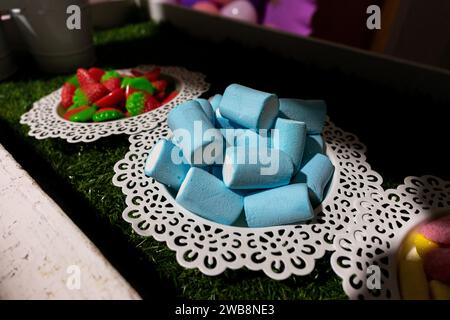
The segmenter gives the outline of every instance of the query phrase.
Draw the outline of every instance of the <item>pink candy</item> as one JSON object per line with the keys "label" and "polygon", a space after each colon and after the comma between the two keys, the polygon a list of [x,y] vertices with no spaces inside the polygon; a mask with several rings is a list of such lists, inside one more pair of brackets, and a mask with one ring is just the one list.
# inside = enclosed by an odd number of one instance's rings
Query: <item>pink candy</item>
{"label": "pink candy", "polygon": [[212,14],[218,14],[219,12],[219,8],[218,10],[217,6],[210,2],[206,1],[201,1],[196,3],[195,3],[192,8],[196,10],[206,12]]}
{"label": "pink candy", "polygon": [[425,272],[430,279],[437,280],[446,283],[450,283],[450,248],[438,248],[433,250],[432,250],[425,255],[424,264],[424,268]]}
{"label": "pink candy", "polygon": [[431,222],[427,223],[420,228],[419,231],[421,233],[428,239],[441,244],[450,245],[450,215],[445,216],[445,217],[431,221]]}

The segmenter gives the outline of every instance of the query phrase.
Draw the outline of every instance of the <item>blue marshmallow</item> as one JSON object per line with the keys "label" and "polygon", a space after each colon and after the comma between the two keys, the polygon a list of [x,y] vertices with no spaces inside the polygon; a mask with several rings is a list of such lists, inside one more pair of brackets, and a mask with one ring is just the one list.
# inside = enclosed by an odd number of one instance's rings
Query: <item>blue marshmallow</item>
{"label": "blue marshmallow", "polygon": [[307,136],[314,140],[316,141],[316,142],[320,147],[323,153],[325,145],[325,144],[321,134],[312,134]]}
{"label": "blue marshmallow", "polygon": [[247,223],[249,227],[266,227],[280,225],[290,224],[308,220],[312,218],[314,213],[308,197],[308,188],[306,184],[293,184],[268,190],[244,197],[244,206]]}
{"label": "blue marshmallow", "polygon": [[222,129],[219,129],[222,134],[224,138],[226,143],[226,147],[233,146],[235,143],[235,139],[236,137],[234,129],[226,129],[220,128]]}
{"label": "blue marshmallow", "polygon": [[[222,168],[222,166],[212,166],[211,173],[212,174],[219,179],[223,181]],[[257,192],[258,192],[258,190],[250,189],[247,190],[243,189],[235,189],[232,191],[239,195],[244,196]]]}
{"label": "blue marshmallow", "polygon": [[323,154],[324,152],[324,143],[323,138],[319,135],[307,135],[306,137],[305,144],[305,148],[302,161],[301,167],[302,167],[308,162],[317,154]]}
{"label": "blue marshmallow", "polygon": [[226,129],[231,129],[242,128],[241,126],[226,118],[222,116],[222,115],[219,110],[220,109],[216,109],[215,112],[215,120],[218,125],[219,128]]}
{"label": "blue marshmallow", "polygon": [[214,127],[206,115],[201,106],[197,101],[191,100],[178,106],[171,111],[168,116],[168,124],[174,135],[175,144],[181,148],[186,159],[190,164],[200,166],[213,164],[217,162],[222,163],[223,159],[224,142],[223,137],[219,130]]}
{"label": "blue marshmallow", "polygon": [[213,126],[215,123],[215,114],[213,109],[209,101],[205,99],[197,98],[199,99],[195,99],[200,105],[210,121]]}
{"label": "blue marshmallow", "polygon": [[188,164],[183,163],[183,160],[181,156],[181,150],[170,141],[162,139],[153,146],[148,157],[145,164],[144,171],[146,175],[153,178],[157,181],[173,189],[178,190],[183,182],[186,175],[190,168]]}
{"label": "blue marshmallow", "polygon": [[222,95],[218,94],[216,94],[209,100],[212,108],[213,108],[214,112],[219,108],[220,103],[222,99]]}
{"label": "blue marshmallow", "polygon": [[248,148],[271,148],[271,139],[267,131],[261,134],[258,133],[253,130],[247,129],[237,129],[236,131],[235,146],[243,147]]}
{"label": "blue marshmallow", "polygon": [[204,218],[221,224],[230,225],[237,220],[243,208],[243,197],[235,193],[226,187],[223,182],[211,174],[199,168],[192,167],[188,172],[184,181],[180,188],[176,197],[177,203],[196,214]]}
{"label": "blue marshmallow", "polygon": [[316,205],[323,201],[324,194],[325,188],[332,178],[334,171],[334,167],[330,160],[326,155],[320,154],[316,154],[297,174],[292,180],[292,183],[300,183],[305,182],[308,186],[310,192],[311,198],[312,203]]}
{"label": "blue marshmallow", "polygon": [[236,84],[231,84],[226,89],[221,100],[219,108],[221,115],[226,118],[243,127],[253,129],[271,129],[274,121],[277,116],[279,109],[279,103],[276,95],[260,91]]}
{"label": "blue marshmallow", "polygon": [[279,99],[279,113],[280,117],[286,118],[306,123],[307,129],[307,134],[318,134],[322,133],[322,132],[326,118],[327,107],[325,101],[321,100],[311,100],[289,99]]}
{"label": "blue marshmallow", "polygon": [[233,189],[261,189],[272,188],[288,184],[293,174],[293,165],[289,156],[281,150],[259,148],[229,147],[226,151],[223,168],[223,180],[226,186]]}
{"label": "blue marshmallow", "polygon": [[294,166],[294,173],[296,173],[300,167],[304,151],[305,146],[306,132],[306,123],[288,119],[277,118],[275,125],[275,132],[273,136],[272,147],[278,149],[282,150],[290,156]]}

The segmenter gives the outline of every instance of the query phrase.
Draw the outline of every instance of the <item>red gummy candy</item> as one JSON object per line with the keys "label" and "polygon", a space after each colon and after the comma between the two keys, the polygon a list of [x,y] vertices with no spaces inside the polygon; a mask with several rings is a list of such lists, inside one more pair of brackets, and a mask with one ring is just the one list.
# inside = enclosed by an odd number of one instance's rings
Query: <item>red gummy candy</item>
{"label": "red gummy candy", "polygon": [[118,107],[120,108],[123,103],[125,99],[125,95],[122,89],[121,90],[120,88],[113,91],[107,95],[96,101],[95,104],[96,105],[101,108],[107,108]]}
{"label": "red gummy candy", "polygon": [[95,103],[93,102],[97,101],[107,95],[109,92],[102,84],[98,83],[92,83],[82,87],[82,90],[88,99],[90,103]]}
{"label": "red gummy candy", "polygon": [[126,85],[125,91],[125,95],[127,99],[131,94],[132,94],[138,91],[138,90],[135,89],[128,85],[127,87]]}
{"label": "red gummy candy", "polygon": [[450,248],[437,248],[430,251],[425,255],[424,260],[424,268],[425,272],[430,279],[437,280],[446,283],[450,283]]}
{"label": "red gummy candy", "polygon": [[77,71],[76,75],[79,83],[81,88],[82,87],[91,84],[99,82],[95,80],[89,73],[86,69],[80,68]]}
{"label": "red gummy candy", "polygon": [[161,69],[157,67],[150,71],[145,73],[144,76],[146,78],[150,81],[155,81],[159,79],[161,73]]}
{"label": "red gummy candy", "polygon": [[420,226],[419,232],[423,234],[426,238],[435,242],[443,244],[450,245],[450,215],[446,216],[427,223],[421,227]]}
{"label": "red gummy candy", "polygon": [[65,83],[63,86],[61,94],[61,105],[66,109],[72,105],[72,102],[75,90],[76,90],[76,88],[73,84],[69,83]]}
{"label": "red gummy candy", "polygon": [[119,89],[121,85],[121,80],[118,78],[111,78],[103,82],[103,84],[108,90],[112,92],[113,91],[116,89]]}
{"label": "red gummy candy", "polygon": [[169,102],[178,95],[178,92],[176,91],[172,91],[162,102],[162,104],[165,104]]}
{"label": "red gummy candy", "polygon": [[145,105],[144,110],[144,112],[147,112],[155,109],[161,106],[161,103],[152,96],[150,95],[146,95]]}
{"label": "red gummy candy", "polygon": [[156,97],[159,101],[163,101],[165,99],[166,95],[164,91],[160,91],[162,92],[158,92],[156,95]]}
{"label": "red gummy candy", "polygon": [[154,87],[155,87],[158,92],[163,92],[165,91],[168,84],[167,80],[161,79],[163,80],[159,80],[153,81],[151,82]]}
{"label": "red gummy candy", "polygon": [[93,67],[88,70],[89,75],[97,82],[101,82],[100,81],[102,77],[105,73],[102,69]]}

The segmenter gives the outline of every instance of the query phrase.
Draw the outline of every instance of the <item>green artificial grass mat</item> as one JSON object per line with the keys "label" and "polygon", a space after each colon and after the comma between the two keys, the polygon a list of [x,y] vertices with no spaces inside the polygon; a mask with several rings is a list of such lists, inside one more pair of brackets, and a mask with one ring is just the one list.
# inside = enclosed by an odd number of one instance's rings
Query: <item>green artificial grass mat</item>
{"label": "green artificial grass mat", "polygon": [[[30,108],[32,103],[60,87],[68,75],[49,76],[32,69],[23,70],[10,79],[0,83],[0,126],[7,126],[11,137],[3,136],[1,141],[6,141],[14,136],[23,142],[24,146],[35,152],[63,183],[66,184],[92,207],[95,218],[108,224],[112,230],[121,235],[121,239],[137,249],[141,258],[150,262],[162,283],[174,288],[174,296],[179,297],[197,299],[345,299],[340,278],[335,275],[329,264],[329,254],[317,262],[316,268],[310,275],[302,277],[293,276],[283,281],[272,280],[261,272],[255,272],[243,269],[239,270],[228,270],[219,276],[209,277],[194,269],[190,270],[179,266],[172,251],[168,249],[164,243],[160,243],[151,238],[144,238],[133,233],[131,226],[120,217],[125,207],[124,197],[120,189],[112,185],[113,169],[114,164],[123,157],[128,150],[128,139],[127,135],[101,139],[92,143],[69,144],[59,139],[38,140],[27,135],[29,128],[19,124],[20,116]],[[95,42],[98,48],[98,66],[115,68],[134,65],[135,60],[125,58],[104,46],[119,48],[124,47],[133,56],[133,50],[138,50],[141,42],[152,42],[153,37],[158,37],[159,28],[151,23],[146,22],[95,33]],[[145,53],[148,63],[153,63],[151,53]],[[159,288],[153,288],[151,283],[147,283],[148,289],[157,292]],[[397,182],[387,181],[387,186],[394,187]],[[86,212],[78,212],[79,216]]]}

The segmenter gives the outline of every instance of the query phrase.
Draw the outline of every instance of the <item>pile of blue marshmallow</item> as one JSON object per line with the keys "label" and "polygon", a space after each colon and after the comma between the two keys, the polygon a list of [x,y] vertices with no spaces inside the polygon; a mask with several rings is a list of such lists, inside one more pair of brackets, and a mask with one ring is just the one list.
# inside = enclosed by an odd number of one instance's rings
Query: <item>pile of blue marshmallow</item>
{"label": "pile of blue marshmallow", "polygon": [[176,203],[205,219],[231,226],[244,217],[248,227],[264,227],[291,224],[309,220],[314,216],[313,208],[321,203],[334,171],[332,163],[325,154],[322,133],[326,117],[326,103],[321,100],[280,99],[275,95],[236,84],[230,84],[222,95],[215,95],[210,100],[202,99],[191,100],[175,107],[168,115],[168,124],[173,133],[173,139],[162,139],[154,145],[145,163],[145,174],[163,184],[176,193]]}

